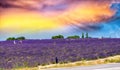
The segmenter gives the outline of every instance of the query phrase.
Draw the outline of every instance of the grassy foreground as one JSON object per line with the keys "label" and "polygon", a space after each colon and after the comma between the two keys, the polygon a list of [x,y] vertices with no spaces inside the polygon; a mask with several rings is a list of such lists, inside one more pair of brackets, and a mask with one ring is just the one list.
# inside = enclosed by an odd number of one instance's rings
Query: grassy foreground
{"label": "grassy foreground", "polygon": [[16,68],[11,70],[44,70],[49,68],[53,68],[66,67],[79,66],[87,66],[92,65],[101,64],[114,63],[120,63],[120,55],[115,55],[117,56],[113,56],[105,58],[95,60],[91,60],[87,61],[85,60],[74,62],[62,64],[52,64],[43,66],[33,67],[32,68],[28,67],[24,68]]}

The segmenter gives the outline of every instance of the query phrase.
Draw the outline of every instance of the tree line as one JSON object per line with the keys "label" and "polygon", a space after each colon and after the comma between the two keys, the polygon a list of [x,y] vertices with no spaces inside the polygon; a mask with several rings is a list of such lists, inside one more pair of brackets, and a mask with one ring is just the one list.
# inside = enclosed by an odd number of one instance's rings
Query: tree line
{"label": "tree line", "polygon": [[22,36],[20,37],[16,37],[18,38],[12,37],[10,37],[5,40],[25,40],[26,38]]}
{"label": "tree line", "polygon": [[[85,35],[83,32],[81,37],[77,35],[70,36],[69,35],[66,39],[73,39],[86,38],[92,38],[88,36],[90,35],[87,33]],[[19,37],[16,37],[18,38],[12,37],[10,37],[5,40],[23,40],[27,39],[23,36]],[[63,35],[55,35],[57,36],[52,36],[51,39],[65,39],[64,37]]]}
{"label": "tree line", "polygon": [[[77,35],[72,35],[74,36],[69,36],[65,39],[79,39],[81,37]],[[57,36],[52,36],[52,39],[64,39],[64,36],[62,35],[55,35]],[[83,32],[81,38],[88,38],[92,38],[88,36],[90,35],[87,33],[85,35]]]}

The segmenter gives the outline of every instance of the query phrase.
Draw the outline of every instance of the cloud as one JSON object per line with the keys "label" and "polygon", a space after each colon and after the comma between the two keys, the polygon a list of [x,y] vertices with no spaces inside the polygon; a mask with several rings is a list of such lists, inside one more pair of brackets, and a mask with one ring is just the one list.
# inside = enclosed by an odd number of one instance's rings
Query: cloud
{"label": "cloud", "polygon": [[[25,14],[26,13],[32,11],[38,12],[36,13],[39,14],[41,18],[38,19],[42,19],[47,20],[50,18],[50,20],[54,20],[53,24],[61,24],[65,26],[73,25],[85,30],[94,29],[96,30],[101,28],[100,26],[96,26],[96,24],[103,22],[105,22],[109,20],[114,16],[116,11],[110,8],[110,5],[113,3],[120,2],[119,0],[103,0],[105,1],[97,0],[1,0],[0,3],[0,8],[1,6],[0,10],[4,12],[6,12],[6,9],[15,11],[16,10],[20,9],[21,10],[26,10]],[[12,13],[8,14],[10,13],[7,14],[8,16]],[[29,17],[29,18],[33,18],[31,17],[33,16]],[[48,24],[50,23],[44,22]],[[2,14],[3,16],[5,15],[3,14]],[[23,15],[22,17],[24,17]],[[25,19],[24,21],[26,21]],[[19,12],[18,13],[19,15]]]}
{"label": "cloud", "polygon": [[107,36],[116,37],[120,37],[120,14],[120,0],[0,0],[0,39],[4,39],[10,36],[12,36],[25,35],[26,37],[35,38],[37,39],[41,37],[42,38],[48,38],[53,35],[60,33],[67,36],[70,35],[80,35],[82,31],[83,32],[86,31],[92,36],[96,37]]}

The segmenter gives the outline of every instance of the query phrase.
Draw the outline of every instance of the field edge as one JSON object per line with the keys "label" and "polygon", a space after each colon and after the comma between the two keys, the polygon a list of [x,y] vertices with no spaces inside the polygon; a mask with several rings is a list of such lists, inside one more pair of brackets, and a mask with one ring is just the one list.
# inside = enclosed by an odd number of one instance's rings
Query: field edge
{"label": "field edge", "polygon": [[115,63],[120,63],[120,55],[114,55],[116,56],[105,57],[107,58],[102,58],[94,60],[87,60],[89,61],[85,60],[79,61],[67,63],[59,64],[53,64],[42,66],[38,66],[39,70],[43,69],[54,68],[64,67],[68,67],[81,66],[88,66],[93,65],[102,64]]}

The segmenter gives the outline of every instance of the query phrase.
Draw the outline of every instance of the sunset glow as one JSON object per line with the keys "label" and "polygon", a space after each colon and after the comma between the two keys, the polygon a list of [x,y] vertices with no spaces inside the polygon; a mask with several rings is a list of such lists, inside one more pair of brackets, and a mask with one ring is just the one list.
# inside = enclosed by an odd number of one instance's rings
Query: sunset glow
{"label": "sunset glow", "polygon": [[[99,25],[101,25],[105,22],[106,23],[114,17],[115,17],[117,11],[116,9],[112,9],[111,7],[113,3],[119,3],[119,1],[109,0],[111,1],[102,1],[104,2],[93,0],[94,1],[85,0],[87,1],[79,0],[72,1],[70,0],[65,1],[63,0],[38,0],[34,1],[34,0],[29,1],[19,0],[14,1],[10,0],[1,0],[0,3],[1,3],[0,10],[1,14],[0,15],[0,31],[2,32],[7,31],[8,33],[15,34],[22,33],[26,34],[26,32],[30,31],[33,33],[40,31],[52,30],[54,31],[59,30],[57,31],[63,32],[61,29],[65,31],[74,31],[73,27],[78,27],[78,29],[86,31],[87,30],[95,30],[99,29]],[[95,26],[97,25],[98,27]]]}

